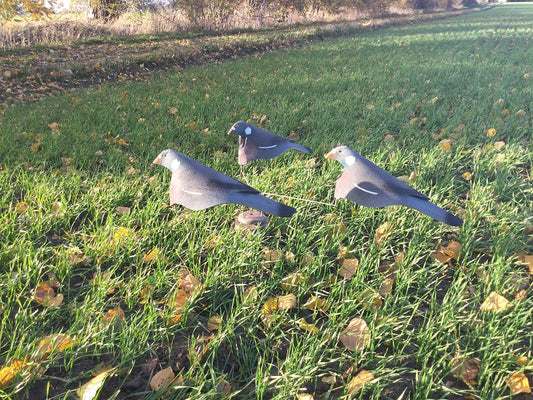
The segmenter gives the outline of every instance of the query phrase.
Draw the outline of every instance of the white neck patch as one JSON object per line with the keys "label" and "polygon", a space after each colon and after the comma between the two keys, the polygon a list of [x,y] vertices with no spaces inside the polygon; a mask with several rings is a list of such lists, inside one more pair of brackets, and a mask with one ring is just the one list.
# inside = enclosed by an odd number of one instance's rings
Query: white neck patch
{"label": "white neck patch", "polygon": [[346,157],[344,161],[347,166],[350,166],[354,164],[355,162],[356,161],[354,156],[349,156],[347,157]]}
{"label": "white neck patch", "polygon": [[249,127],[248,126],[245,130],[245,134],[248,136],[252,134],[252,129]]}
{"label": "white neck patch", "polygon": [[177,171],[178,170],[180,166],[180,162],[176,159],[174,159],[171,163],[169,167],[169,169],[173,172]]}

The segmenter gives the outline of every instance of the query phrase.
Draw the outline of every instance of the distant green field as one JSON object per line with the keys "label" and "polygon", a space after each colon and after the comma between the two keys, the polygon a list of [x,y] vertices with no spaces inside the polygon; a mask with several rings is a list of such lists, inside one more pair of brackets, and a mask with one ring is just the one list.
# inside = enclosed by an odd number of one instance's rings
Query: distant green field
{"label": "distant green field", "polygon": [[[306,392],[318,399],[348,398],[371,399],[509,399],[512,382],[533,382],[533,333],[531,271],[518,261],[518,254],[533,254],[532,126],[533,3],[508,3],[489,10],[435,22],[357,34],[300,47],[153,75],[145,81],[129,81],[76,90],[34,103],[9,106],[0,117],[0,397],[11,399],[69,399],[98,373],[112,368],[99,393],[99,399],[177,399],[289,399]],[[237,120],[246,120],[315,149],[311,156],[293,152],[245,166],[247,183],[264,192],[330,203],[341,165],[322,156],[339,143],[348,145],[396,176],[415,174],[409,184],[466,221],[461,229],[449,227],[406,207],[364,208],[344,200],[332,205],[277,198],[299,209],[292,218],[272,218],[268,228],[249,234],[233,229],[233,217],[245,208],[231,204],[194,212],[168,205],[169,171],[149,164],[160,151],[170,147],[240,180],[236,138],[225,134]],[[349,350],[338,338],[356,316],[368,323],[368,337],[362,350]],[[181,309],[176,299],[184,268],[202,283]],[[279,311],[270,300],[289,294],[286,277],[294,277],[295,306]],[[177,379],[157,392],[148,385],[154,375],[170,366]],[[348,259],[360,260],[353,278],[341,277],[339,253],[345,245]],[[454,242],[462,244],[458,259],[441,262],[431,254]],[[483,311],[493,291],[511,302],[501,312]],[[347,384],[363,369],[374,377],[358,390]],[[328,301],[316,311],[305,305],[311,295]],[[221,317],[218,330],[207,329],[210,317]],[[47,282],[62,299],[47,299]],[[378,241],[379,227],[390,233]],[[45,339],[61,333],[54,345]],[[512,399],[528,399],[523,392]]]}

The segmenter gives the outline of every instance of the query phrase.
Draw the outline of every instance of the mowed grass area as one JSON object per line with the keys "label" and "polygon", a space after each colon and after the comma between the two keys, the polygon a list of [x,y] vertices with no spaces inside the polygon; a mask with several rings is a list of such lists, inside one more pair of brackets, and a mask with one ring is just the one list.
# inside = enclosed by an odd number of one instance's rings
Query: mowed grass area
{"label": "mowed grass area", "polygon": [[[518,261],[517,254],[533,252],[532,227],[531,149],[533,4],[521,2],[438,22],[358,34],[301,47],[184,69],[178,73],[154,74],[148,81],[108,84],[5,109],[0,120],[0,280],[2,397],[15,399],[76,398],[76,391],[101,371],[116,367],[106,379],[98,398],[287,399],[308,392],[316,399],[348,398],[348,382],[363,369],[375,377],[351,396],[362,399],[509,398],[511,391],[505,380],[521,372],[532,382],[533,336],[531,272]],[[313,156],[290,152],[274,160],[254,162],[245,168],[247,182],[261,191],[333,203],[333,189],[342,165],[323,159],[323,154],[339,143],[349,145],[396,176],[417,174],[410,184],[465,220],[462,229],[449,227],[406,207],[363,208],[343,200],[332,206],[284,199],[299,211],[291,218],[272,218],[267,229],[248,234],[233,228],[233,217],[245,208],[228,204],[196,213],[168,205],[169,171],[149,164],[162,149],[173,148],[231,176],[238,177],[237,138],[225,134],[235,121],[243,119],[264,127],[315,149]],[[348,350],[338,338],[354,317],[366,320],[369,337],[362,350]],[[282,280],[296,271],[295,307],[280,311],[267,300],[289,294]],[[36,287],[47,281],[63,299],[55,308],[35,302]],[[347,258],[357,258],[360,264],[351,280],[339,276],[339,250],[347,246]],[[202,284],[182,307],[178,307],[185,268]],[[148,385],[154,375],[170,366],[178,379],[156,393]],[[430,254],[453,241],[462,244],[459,258],[443,263]],[[483,311],[479,308],[493,291],[511,302],[502,312]],[[71,338],[64,346],[47,346],[41,339],[61,333]],[[311,295],[328,301],[316,311],[304,307]],[[377,241],[376,229],[388,223],[390,235]],[[207,328],[210,317],[221,317],[217,331]],[[518,394],[514,399],[527,399],[530,394]],[[394,280],[389,291],[385,279]]]}

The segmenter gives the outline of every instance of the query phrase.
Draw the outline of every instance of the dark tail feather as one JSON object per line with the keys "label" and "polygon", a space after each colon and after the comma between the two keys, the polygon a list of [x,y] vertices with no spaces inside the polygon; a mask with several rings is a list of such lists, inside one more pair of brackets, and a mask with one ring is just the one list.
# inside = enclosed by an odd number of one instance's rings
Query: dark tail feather
{"label": "dark tail feather", "polygon": [[437,220],[452,226],[461,226],[463,223],[462,219],[437,206],[429,201],[414,197],[409,197],[408,201],[403,204],[410,207],[411,207]]}
{"label": "dark tail feather", "polygon": [[264,196],[260,194],[246,193],[242,193],[234,202],[240,204],[263,211],[263,212],[281,217],[289,217],[293,215],[296,211],[294,208],[281,203]]}
{"label": "dark tail feather", "polygon": [[306,153],[312,153],[313,150],[307,147],[293,142],[292,144],[292,148],[299,151]]}

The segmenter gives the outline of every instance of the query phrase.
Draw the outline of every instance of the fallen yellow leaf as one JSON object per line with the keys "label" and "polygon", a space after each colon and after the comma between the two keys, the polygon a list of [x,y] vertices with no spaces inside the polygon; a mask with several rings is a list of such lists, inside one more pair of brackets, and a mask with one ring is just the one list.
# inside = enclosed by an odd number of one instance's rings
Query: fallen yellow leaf
{"label": "fallen yellow leaf", "polygon": [[170,326],[178,322],[182,317],[185,306],[187,302],[190,297],[189,293],[182,289],[178,289],[175,294],[171,297],[167,303],[171,311],[171,315],[168,322]]}
{"label": "fallen yellow leaf", "polygon": [[487,130],[487,137],[493,137],[495,136],[497,132],[495,128],[491,128]]}
{"label": "fallen yellow leaf", "polygon": [[480,310],[484,311],[488,311],[498,313],[503,311],[512,305],[506,298],[495,292],[491,292],[489,295],[481,305]]}
{"label": "fallen yellow leaf", "polygon": [[385,241],[391,237],[394,230],[393,226],[390,222],[386,221],[377,228],[375,232],[375,240],[378,247],[380,247]]}
{"label": "fallen yellow leaf", "polygon": [[298,325],[301,329],[305,330],[314,334],[317,334],[319,331],[318,326],[317,328],[315,324],[308,323],[305,319],[306,318],[300,318],[302,319],[298,320]]}
{"label": "fallen yellow leaf", "polygon": [[440,141],[439,144],[441,148],[444,152],[451,152],[451,140],[449,139],[444,139]]}
{"label": "fallen yellow leaf", "polygon": [[117,367],[115,367],[104,371],[100,373],[78,389],[77,393],[80,399],[81,400],[92,400],[96,398],[99,390],[103,385],[106,379],[111,373],[117,369]]}
{"label": "fallen yellow leaf", "polygon": [[354,394],[360,389],[368,382],[374,379],[374,375],[369,371],[365,370],[361,370],[356,376],[351,379],[347,386],[347,390],[348,394]]}
{"label": "fallen yellow leaf", "polygon": [[509,387],[511,391],[511,395],[516,395],[522,393],[531,393],[531,390],[527,376],[523,372],[519,372],[514,374],[505,381]]}
{"label": "fallen yellow leaf", "polygon": [[461,175],[463,179],[465,179],[467,181],[471,181],[472,179],[472,173],[467,171],[468,172],[465,172]]}
{"label": "fallen yellow leaf", "polygon": [[53,351],[61,351],[71,347],[79,342],[76,339],[66,334],[52,334],[54,335],[49,335],[40,340],[37,346],[38,347],[35,353],[35,358],[38,360],[43,360],[47,358],[49,354]]}
{"label": "fallen yellow leaf", "polygon": [[316,296],[311,295],[304,305],[302,306],[303,308],[317,310],[323,313],[327,312],[331,305],[327,300]]}
{"label": "fallen yellow leaf", "polygon": [[102,317],[102,321],[103,325],[107,327],[108,326],[112,325],[112,324],[118,327],[122,326],[125,321],[125,314],[121,307],[117,307],[115,308],[107,311],[107,313]]}
{"label": "fallen yellow leaf", "polygon": [[154,247],[148,254],[144,255],[143,259],[144,263],[149,263],[157,259],[160,253],[158,248],[156,247]]}
{"label": "fallen yellow leaf", "polygon": [[7,388],[5,387],[9,386],[14,377],[25,369],[26,369],[28,365],[25,361],[14,359],[11,364],[7,366],[0,369],[0,389]]}

